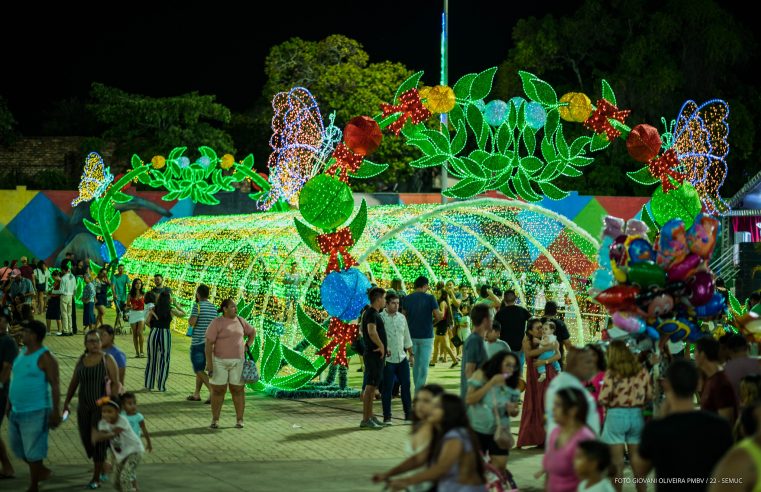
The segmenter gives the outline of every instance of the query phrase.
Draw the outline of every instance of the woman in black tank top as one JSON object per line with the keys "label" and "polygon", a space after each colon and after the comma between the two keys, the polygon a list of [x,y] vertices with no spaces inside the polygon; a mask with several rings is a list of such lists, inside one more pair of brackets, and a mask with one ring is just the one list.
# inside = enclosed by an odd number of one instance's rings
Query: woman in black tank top
{"label": "woman in black tank top", "polygon": [[173,317],[177,316],[182,317],[186,316],[185,312],[172,304],[171,290],[166,289],[161,292],[154,307],[148,315],[148,323],[150,327],[150,332],[148,338],[148,353],[145,372],[145,388],[152,391],[157,384],[159,391],[166,391],[166,383],[169,373],[171,349],[171,333],[170,328]]}
{"label": "woman in black tank top", "polygon": [[[99,335],[96,330],[90,330],[85,337],[85,343],[86,351],[75,367],[64,404],[64,413],[69,413],[69,404],[78,388],[78,396],[77,419],[81,441],[88,457],[92,459],[94,463],[93,473],[89,488],[98,488],[105,477],[103,473],[103,464],[105,460],[108,442],[104,441],[93,445],[91,438],[92,434],[92,429],[96,427],[101,418],[100,408],[96,404],[97,400],[109,393],[116,396],[120,385],[117,365],[112,356],[103,352]],[[105,388],[108,380],[109,388]]]}

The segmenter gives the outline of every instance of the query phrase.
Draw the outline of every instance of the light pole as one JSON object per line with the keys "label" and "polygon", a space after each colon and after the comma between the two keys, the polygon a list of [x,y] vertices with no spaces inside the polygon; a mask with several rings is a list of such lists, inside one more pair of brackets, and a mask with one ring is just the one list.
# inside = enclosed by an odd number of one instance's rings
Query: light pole
{"label": "light pole", "polygon": [[[440,60],[441,69],[440,70],[440,85],[444,86],[448,86],[448,0],[443,0],[443,8],[441,20]],[[447,163],[443,162],[441,169],[441,181],[442,203],[447,203],[447,197],[443,194],[447,187],[448,179]],[[447,114],[443,112],[440,116],[440,127],[443,131],[447,125]]]}

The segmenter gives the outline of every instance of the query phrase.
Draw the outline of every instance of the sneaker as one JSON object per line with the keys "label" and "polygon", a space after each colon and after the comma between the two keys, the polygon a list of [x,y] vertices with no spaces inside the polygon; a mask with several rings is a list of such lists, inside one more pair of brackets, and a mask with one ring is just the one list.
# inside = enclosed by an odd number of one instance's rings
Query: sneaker
{"label": "sneaker", "polygon": [[450,369],[457,367],[459,365],[459,361],[455,361],[450,365]]}
{"label": "sneaker", "polygon": [[64,333],[60,332],[58,332],[57,331],[56,336],[61,337],[59,336],[64,336]]}
{"label": "sneaker", "polygon": [[371,420],[362,421],[360,424],[360,429],[364,429],[379,430],[383,428],[383,425],[381,424],[376,423],[374,420],[370,419]]}
{"label": "sneaker", "polygon": [[363,372],[363,368],[361,367],[359,368],[358,368],[356,372],[361,372],[359,373]]}
{"label": "sneaker", "polygon": [[370,420],[371,420],[377,424],[382,426],[383,424],[377,417],[373,416]]}
{"label": "sneaker", "polygon": [[385,426],[389,426],[393,425],[391,418],[384,418],[382,425]]}

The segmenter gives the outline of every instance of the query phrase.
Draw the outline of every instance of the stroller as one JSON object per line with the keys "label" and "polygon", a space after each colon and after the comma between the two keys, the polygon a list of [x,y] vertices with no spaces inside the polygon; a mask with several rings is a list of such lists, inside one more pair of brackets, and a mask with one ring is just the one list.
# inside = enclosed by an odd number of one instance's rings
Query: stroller
{"label": "stroller", "polygon": [[113,299],[109,298],[109,300],[112,300],[116,311],[116,315],[114,325],[114,329],[117,334],[122,335],[129,333],[129,329],[128,316],[121,303],[117,299]]}
{"label": "stroller", "polygon": [[506,476],[490,463],[488,456],[483,455],[483,457],[485,480],[486,478],[486,490],[489,492],[518,492],[519,490],[510,473]]}

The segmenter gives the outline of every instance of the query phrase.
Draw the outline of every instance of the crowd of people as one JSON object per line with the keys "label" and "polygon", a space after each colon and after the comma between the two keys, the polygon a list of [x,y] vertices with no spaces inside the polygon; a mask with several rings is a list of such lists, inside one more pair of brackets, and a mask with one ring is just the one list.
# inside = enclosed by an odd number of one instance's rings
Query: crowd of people
{"label": "crowd of people", "polygon": [[[749,353],[748,339],[738,334],[703,338],[694,343],[694,353],[683,343],[616,340],[575,347],[556,301],[546,301],[539,317],[520,305],[515,291],[480,286],[476,294],[468,287],[440,281],[432,291],[427,277],[419,277],[408,295],[397,279],[388,290],[375,286],[368,293],[368,304],[358,320],[364,377],[361,429],[381,430],[399,421],[412,426],[404,462],[372,478],[396,490],[476,491],[517,489],[508,461],[513,450],[536,446],[545,452],[536,476],[550,492],[622,490],[626,477],[633,477],[637,490],[645,490],[645,478],[654,471],[657,490],[753,490],[761,485],[761,366]],[[235,413],[235,428],[244,428],[245,397],[243,367],[257,332],[238,312],[234,299],[224,299],[218,307],[210,302],[210,287],[199,285],[189,314],[179,307],[161,275],[155,275],[148,291],[140,278],[131,279],[121,264],[111,276],[105,268],[93,276],[84,263],[68,257],[57,271],[24,259],[1,269],[0,355],[0,426],[7,417],[9,449],[30,467],[29,490],[36,491],[52,472],[45,466],[50,432],[75,412],[82,446],[93,465],[88,487],[94,489],[111,479],[118,490],[137,490],[137,470],[143,453],[153,448],[146,421],[137,408],[137,396],[126,380],[129,358],[146,358],[141,391],[166,392],[171,359],[172,319],[188,317],[189,355],[196,386],[186,400],[210,404],[211,429],[219,429],[224,398],[229,390]],[[77,361],[66,392],[61,396],[57,357],[43,344],[47,335],[73,336],[77,331],[74,297],[79,276],[82,280],[82,320],[84,353]],[[111,302],[130,327],[135,354],[130,357],[114,343],[121,330],[104,321]],[[458,391],[450,392],[429,381],[429,369],[441,361],[460,373]],[[0,436],[0,480],[16,476]],[[398,390],[402,413],[394,420],[392,399]],[[376,393],[380,399],[382,419],[374,414]],[[47,325],[35,319],[35,313],[46,313]]]}
{"label": "crowd of people", "polygon": [[[131,282],[122,264],[110,278],[105,267],[93,278],[83,262],[73,270],[74,259],[68,258],[52,274],[41,261],[33,272],[33,285],[12,263],[0,270],[3,281],[0,302],[0,426],[7,416],[9,447],[14,454],[28,465],[30,474],[29,491],[36,491],[52,472],[44,464],[48,451],[49,433],[75,412],[81,443],[93,466],[87,488],[96,489],[111,478],[117,490],[138,490],[136,470],[145,451],[153,448],[144,417],[137,409],[137,394],[129,389],[126,380],[128,357],[114,342],[120,329],[105,322],[106,310],[113,301],[118,321],[127,320],[131,326],[136,358],[146,358],[142,391],[166,392],[171,356],[171,326],[173,318],[189,316],[174,302],[171,289],[164,285],[161,274],[153,276],[153,289],[144,294],[141,280],[137,277]],[[255,338],[255,329],[238,316],[235,302],[226,298],[218,308],[209,302],[209,287],[203,284],[198,287],[188,322],[192,341],[189,356],[198,381],[196,391],[186,399],[200,402],[202,386],[208,387],[212,418],[211,429],[218,429],[225,392],[229,389],[235,409],[235,428],[244,428],[245,393],[242,372],[244,358]],[[73,308],[78,276],[85,282],[82,292],[82,318],[84,353],[76,362],[70,382],[61,402],[61,384],[57,358],[43,343],[51,332],[51,322],[56,321],[59,336],[73,336],[77,331]],[[0,434],[0,480],[14,479],[15,473],[3,439]],[[47,325],[34,317],[35,309],[46,314]],[[148,327],[147,356],[143,351],[143,331]],[[19,263],[24,267],[29,263],[23,257]]]}
{"label": "crowd of people", "polygon": [[[375,475],[372,480],[386,483],[393,490],[428,490],[449,491],[506,490],[518,488],[507,466],[511,449],[535,446],[544,450],[541,469],[535,475],[549,491],[621,491],[625,483],[634,483],[637,490],[646,490],[646,483],[655,483],[656,490],[757,490],[761,485],[761,364],[749,355],[747,338],[740,334],[726,334],[720,340],[707,336],[694,343],[694,356],[684,343],[636,341],[623,339],[575,347],[553,301],[546,302],[542,318],[534,318],[516,302],[515,293],[507,289],[496,307],[488,286],[479,300],[450,294],[439,284],[436,296],[429,294],[426,277],[416,279],[414,294],[400,296],[398,288],[387,291],[375,286],[369,293],[370,305],[362,316],[362,335],[365,339],[364,362],[369,390],[380,387],[383,395],[383,423],[374,417],[372,392],[365,391],[362,429],[381,429],[390,424],[390,387],[402,381],[402,407],[412,430],[407,448],[408,458],[392,469]],[[447,393],[441,386],[427,383],[427,368],[441,331],[435,331],[450,305],[469,313],[469,332],[462,345],[460,394]],[[400,366],[400,357],[412,364],[414,397],[410,408],[408,363]],[[511,421],[521,415],[517,440],[511,431]],[[384,370],[384,359],[393,361],[393,370]],[[460,335],[459,331],[447,330],[448,339]]]}

